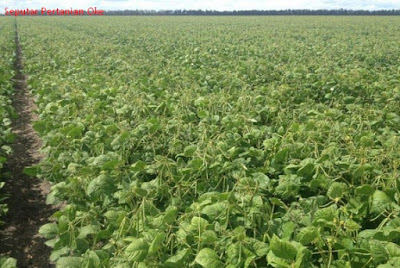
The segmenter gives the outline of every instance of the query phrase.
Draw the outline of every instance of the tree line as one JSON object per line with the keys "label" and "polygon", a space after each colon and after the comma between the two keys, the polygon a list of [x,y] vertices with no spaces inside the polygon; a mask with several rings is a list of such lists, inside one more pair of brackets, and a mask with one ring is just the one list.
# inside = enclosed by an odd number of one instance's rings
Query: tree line
{"label": "tree line", "polygon": [[123,15],[127,16],[132,15],[157,15],[180,16],[188,16],[192,15],[199,16],[247,16],[256,15],[260,16],[267,15],[400,15],[400,9],[384,10],[358,10],[336,9],[322,9],[318,10],[302,9],[289,9],[285,10],[248,10],[226,11],[204,10],[158,10],[160,11],[153,10],[120,10],[106,11],[106,15]]}
{"label": "tree line", "polygon": [[[336,16],[334,15],[343,16],[364,16],[383,15],[387,16],[400,15],[400,9],[382,10],[359,10],[337,9],[321,9],[317,10],[305,9],[289,9],[285,10],[243,10],[227,11],[205,10],[115,10],[105,11],[105,15],[134,16],[254,16],[252,15],[261,16],[273,16],[286,15],[284,16],[293,15],[325,15]],[[86,10],[83,14],[87,15]],[[5,15],[0,13],[0,16]]]}

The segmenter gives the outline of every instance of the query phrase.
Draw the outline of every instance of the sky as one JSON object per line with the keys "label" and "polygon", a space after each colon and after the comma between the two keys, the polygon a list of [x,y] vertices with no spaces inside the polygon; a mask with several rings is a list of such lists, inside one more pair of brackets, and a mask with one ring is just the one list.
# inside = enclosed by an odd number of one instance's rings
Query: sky
{"label": "sky", "polygon": [[7,7],[11,9],[22,9],[31,8],[40,9],[42,6],[48,9],[61,8],[86,9],[89,7],[96,7],[107,10],[140,9],[150,10],[183,9],[224,10],[246,10],[259,9],[264,10],[273,9],[277,10],[284,9],[363,9],[371,10],[384,9],[400,9],[400,0],[320,0],[213,0],[145,0],[53,0],[46,0],[42,1],[34,0],[0,0],[0,13],[4,13],[4,8]]}

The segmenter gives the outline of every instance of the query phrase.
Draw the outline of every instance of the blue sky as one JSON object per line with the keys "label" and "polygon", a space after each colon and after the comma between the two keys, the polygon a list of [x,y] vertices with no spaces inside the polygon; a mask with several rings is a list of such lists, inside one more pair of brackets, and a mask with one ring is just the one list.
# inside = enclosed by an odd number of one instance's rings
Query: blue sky
{"label": "blue sky", "polygon": [[400,9],[400,0],[364,0],[366,1],[358,0],[218,0],[214,1],[210,0],[128,0],[46,0],[42,1],[34,0],[2,0],[0,3],[0,12],[3,13],[5,7],[16,9],[33,8],[38,8],[42,7],[51,8],[64,8],[85,9],[91,6],[95,6],[99,8],[108,10],[123,9],[152,9],[156,10],[165,9],[196,9],[229,10],[268,9],[336,9],[340,8],[349,9],[366,9],[370,10],[381,9]]}

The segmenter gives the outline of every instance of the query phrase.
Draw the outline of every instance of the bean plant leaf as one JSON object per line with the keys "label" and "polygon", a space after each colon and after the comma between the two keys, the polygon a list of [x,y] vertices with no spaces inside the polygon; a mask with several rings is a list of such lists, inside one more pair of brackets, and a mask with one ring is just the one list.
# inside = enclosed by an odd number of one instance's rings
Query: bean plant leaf
{"label": "bean plant leaf", "polygon": [[221,268],[224,266],[223,265],[219,257],[215,251],[209,248],[202,248],[204,249],[200,250],[195,259],[195,262],[205,268]]}
{"label": "bean plant leaf", "polygon": [[379,190],[376,190],[372,197],[371,213],[372,212],[376,214],[380,214],[386,210],[390,206],[391,202],[390,198],[383,192]]}
{"label": "bean plant leaf", "polygon": [[304,245],[308,245],[313,241],[320,236],[318,229],[312,226],[311,226],[301,229],[297,236],[300,243]]}
{"label": "bean plant leaf", "polygon": [[0,257],[0,268],[17,268],[17,260],[13,258],[5,257]]}
{"label": "bean plant leaf", "polygon": [[164,264],[166,267],[170,267],[172,268],[180,266],[183,266],[185,261],[189,256],[190,252],[191,252],[190,249],[185,249],[172,256],[166,260]]}
{"label": "bean plant leaf", "polygon": [[81,228],[80,229],[79,233],[78,238],[82,238],[81,239],[85,238],[89,235],[97,234],[100,230],[100,226],[96,225],[88,225]]}
{"label": "bean plant leaf", "polygon": [[82,263],[83,259],[82,257],[62,257],[57,261],[56,266],[58,268],[80,268]]}
{"label": "bean plant leaf", "polygon": [[280,240],[277,236],[274,235],[271,240],[270,244],[270,248],[274,254],[276,256],[283,259],[292,261],[295,260],[297,254],[297,250],[295,246],[294,246],[290,243],[289,242]]}
{"label": "bean plant leaf", "polygon": [[39,174],[40,168],[39,166],[32,166],[30,167],[25,167],[24,170],[24,174],[34,177],[35,177]]}
{"label": "bean plant leaf", "polygon": [[335,182],[329,187],[327,194],[330,198],[336,201],[341,199],[343,197],[347,190],[347,185],[343,183]]}
{"label": "bean plant leaf", "polygon": [[125,254],[129,260],[134,261],[140,262],[144,260],[146,257],[148,253],[149,249],[149,245],[141,238],[137,239],[135,238],[128,246],[125,250]]}
{"label": "bean plant leaf", "polygon": [[150,245],[149,250],[149,254],[153,254],[159,250],[163,245],[163,241],[164,241],[166,237],[165,233],[159,233],[154,239]]}
{"label": "bean plant leaf", "polygon": [[55,223],[49,223],[40,227],[39,232],[43,237],[47,239],[51,239],[57,236],[59,232],[58,225]]}

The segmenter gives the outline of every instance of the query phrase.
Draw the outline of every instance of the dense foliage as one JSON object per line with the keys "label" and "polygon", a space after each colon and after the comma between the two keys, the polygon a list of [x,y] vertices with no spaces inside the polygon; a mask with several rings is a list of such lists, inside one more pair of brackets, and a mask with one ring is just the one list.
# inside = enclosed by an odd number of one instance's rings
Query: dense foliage
{"label": "dense foliage", "polygon": [[[13,21],[10,19],[2,19],[0,22],[0,98],[0,225],[3,224],[2,218],[7,211],[6,200],[6,196],[1,190],[4,186],[7,175],[3,170],[3,165],[7,162],[7,157],[11,151],[11,147],[9,145],[14,141],[14,136],[11,130],[11,119],[14,115],[14,111],[11,104],[11,99],[10,97],[13,91],[12,79],[14,75],[14,67],[13,69],[15,47]],[[0,268],[8,268],[15,267],[15,260],[13,259],[0,256]]]}
{"label": "dense foliage", "polygon": [[[14,34],[12,20],[8,19],[0,21],[0,51],[2,52],[0,55],[0,170],[2,170],[3,166],[7,159],[7,156],[11,150],[9,144],[13,142],[14,137],[10,129],[11,121],[10,119],[14,113],[11,105],[11,101],[10,97],[13,91],[12,79],[14,75],[13,63],[15,46],[14,43]],[[0,224],[2,224],[1,217],[5,214],[7,210],[4,202],[6,197],[0,192]],[[0,190],[4,185],[5,174],[0,171]]]}
{"label": "dense foliage", "polygon": [[51,259],[60,267],[394,267],[400,267],[399,171],[400,147],[400,37],[399,18],[311,17],[245,17],[239,18],[159,17],[48,18],[18,19],[28,83],[37,98],[40,120],[33,125],[44,141],[43,151],[47,156],[40,165],[26,170],[54,183],[48,203],[66,201],[65,207],[54,215],[56,222],[43,226],[40,231],[53,249]]}

